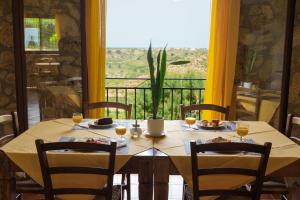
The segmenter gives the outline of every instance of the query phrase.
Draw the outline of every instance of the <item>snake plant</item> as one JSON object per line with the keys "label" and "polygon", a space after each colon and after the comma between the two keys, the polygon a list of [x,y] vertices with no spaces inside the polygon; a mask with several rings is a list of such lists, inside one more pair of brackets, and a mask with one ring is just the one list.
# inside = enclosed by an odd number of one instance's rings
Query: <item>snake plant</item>
{"label": "snake plant", "polygon": [[[155,67],[151,42],[148,50],[147,57],[150,73],[151,90],[152,100],[152,118],[154,119],[158,119],[158,109],[161,102],[163,87],[166,74],[167,66],[167,53],[166,46],[163,50],[160,50],[157,56],[156,61],[156,69]],[[182,65],[190,63],[190,61],[175,61],[177,62],[172,62],[168,64],[175,65]]]}

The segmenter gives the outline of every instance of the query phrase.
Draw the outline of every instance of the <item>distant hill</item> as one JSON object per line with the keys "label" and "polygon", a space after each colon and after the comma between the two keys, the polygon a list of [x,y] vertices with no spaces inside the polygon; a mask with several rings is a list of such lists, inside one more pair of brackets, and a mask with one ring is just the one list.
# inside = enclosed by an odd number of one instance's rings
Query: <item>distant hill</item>
{"label": "distant hill", "polygon": [[[107,51],[106,77],[121,78],[149,78],[149,70],[146,57],[147,53],[147,49],[139,48],[108,48]],[[192,63],[182,66],[173,66],[169,65],[167,71],[167,78],[206,78],[207,54],[207,49],[176,48],[170,48],[167,50],[168,62],[179,60],[188,60]],[[106,85],[109,86],[127,86],[136,86],[141,83],[138,81],[126,81],[128,82],[120,81],[107,81]],[[154,49],[154,55],[157,55],[159,49]]]}

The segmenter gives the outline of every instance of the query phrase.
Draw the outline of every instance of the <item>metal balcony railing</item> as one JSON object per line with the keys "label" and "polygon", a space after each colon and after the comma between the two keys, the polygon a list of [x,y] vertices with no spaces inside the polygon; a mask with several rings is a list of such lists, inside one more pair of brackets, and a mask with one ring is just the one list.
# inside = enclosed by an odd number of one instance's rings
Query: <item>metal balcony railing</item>
{"label": "metal balcony railing", "polygon": [[[132,118],[137,119],[147,119],[151,114],[151,97],[150,78],[106,78],[107,82],[106,93],[106,101],[115,102],[119,102],[133,105],[133,112]],[[202,103],[204,98],[204,87],[205,79],[199,79],[189,78],[185,79],[181,78],[167,78],[164,85],[162,97],[162,102],[159,114],[166,119],[178,119],[180,111],[179,110],[179,105],[181,104],[188,105],[198,103]],[[107,109],[106,112],[107,116],[114,115],[118,120],[119,116],[119,110],[113,111],[111,109]],[[118,84],[114,84],[117,80]],[[200,119],[200,113],[196,113],[199,115]],[[133,86],[127,86],[129,85],[135,85]]]}

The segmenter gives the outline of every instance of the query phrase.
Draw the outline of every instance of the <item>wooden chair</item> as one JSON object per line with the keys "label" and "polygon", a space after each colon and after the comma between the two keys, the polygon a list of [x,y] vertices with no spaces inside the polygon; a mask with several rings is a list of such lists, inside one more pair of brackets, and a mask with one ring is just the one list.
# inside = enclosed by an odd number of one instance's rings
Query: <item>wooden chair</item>
{"label": "wooden chair", "polygon": [[114,108],[124,110],[126,113],[126,119],[131,119],[132,105],[133,104],[129,104],[127,105],[122,103],[114,102],[95,102],[93,103],[88,103],[87,105],[87,109],[90,110],[101,108]]}
{"label": "wooden chair", "polygon": [[[26,193],[35,194],[43,194],[43,189],[40,185],[35,182],[23,172],[17,166],[13,166],[16,170],[14,171],[17,171],[16,176],[16,187],[17,199],[21,198],[22,194]],[[10,123],[12,124],[12,128],[14,132],[13,134],[5,135],[0,138],[0,147],[4,145],[16,137],[20,134],[18,121],[17,120],[17,112],[11,112],[11,115],[6,115],[0,116],[0,123]]]}
{"label": "wooden chair", "polygon": [[221,106],[210,104],[194,104],[189,106],[185,106],[181,104],[180,107],[181,115],[181,119],[183,119],[185,118],[185,114],[192,111],[199,110],[199,111],[208,110],[219,112],[224,114],[225,116],[225,120],[228,120],[229,116],[229,106],[225,108]]}
{"label": "wooden chair", "polygon": [[[287,196],[289,193],[290,192],[288,187],[284,179],[285,178],[276,178],[278,179],[270,178],[266,178],[265,182],[263,184],[262,194],[276,194],[281,195],[281,199],[288,199]],[[300,125],[300,117],[296,117],[291,114],[288,114],[286,127],[285,132],[284,134],[292,140],[299,145],[300,145],[300,139],[296,137],[291,136],[291,135],[293,128],[294,125]]]}
{"label": "wooden chair", "polygon": [[[206,196],[236,196],[228,199],[237,199],[238,196],[251,198],[253,200],[260,200],[261,191],[266,169],[272,144],[270,143],[265,143],[262,147],[262,145],[251,144],[231,143],[222,143],[200,144],[196,144],[196,142],[191,142],[191,157],[192,165],[193,187],[193,194],[192,196],[193,200],[197,200],[201,197]],[[200,152],[206,152],[208,151],[212,151],[225,152],[240,151],[259,154],[261,156],[257,170],[252,169],[234,168],[198,168],[198,158],[197,154]],[[239,190],[233,189],[234,190],[226,189],[219,189],[203,190],[199,189],[199,176],[214,175],[227,175],[237,175],[250,176],[255,177],[255,182],[253,186],[250,191],[246,190],[238,189]]]}
{"label": "wooden chair", "polygon": [[[4,145],[14,138],[15,137],[14,134],[5,134],[7,135],[3,135],[1,136],[0,134],[0,147]],[[7,124],[12,123],[12,116],[10,115],[1,115],[0,118],[0,124],[4,124],[3,125]]]}
{"label": "wooden chair", "polygon": [[[55,200],[55,195],[74,194],[95,195],[104,197],[108,200],[117,200],[121,199],[121,188],[113,190],[113,180],[115,164],[116,147],[116,143],[112,142],[110,145],[98,144],[85,143],[77,142],[67,142],[45,143],[41,140],[36,140],[36,146],[39,158],[44,185],[44,191],[46,200]],[[57,167],[53,167],[49,166],[47,155],[47,151],[62,150],[66,149],[71,150],[100,151],[109,153],[108,168],[92,167],[67,166]],[[86,188],[53,188],[52,181],[52,174],[92,174],[99,175],[107,177],[107,183],[106,187],[102,189]]]}
{"label": "wooden chair", "polygon": [[[90,110],[101,108],[114,108],[124,110],[126,113],[126,119],[131,119],[132,108],[132,104],[128,104],[128,105],[122,103],[114,102],[96,102],[94,103],[88,103],[87,105],[87,109]],[[130,200],[131,196],[131,190],[130,185],[131,187],[131,181],[130,174],[122,174],[122,179],[121,177],[122,185],[122,193],[124,197],[124,190],[128,191],[127,192],[127,200]],[[126,182],[125,184],[125,180],[126,178]]]}
{"label": "wooden chair", "polygon": [[299,125],[300,127],[300,117],[297,117],[292,114],[288,114],[287,121],[286,129],[285,131],[285,135],[291,139],[296,143],[300,145],[300,139],[296,137],[292,136],[292,132],[294,125]]}

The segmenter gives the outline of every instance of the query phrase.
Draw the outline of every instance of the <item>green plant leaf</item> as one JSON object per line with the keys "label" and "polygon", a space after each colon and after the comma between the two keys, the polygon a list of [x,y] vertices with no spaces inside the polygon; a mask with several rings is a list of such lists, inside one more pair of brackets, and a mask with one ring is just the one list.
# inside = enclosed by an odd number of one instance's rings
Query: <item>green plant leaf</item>
{"label": "green plant leaf", "polygon": [[157,99],[156,84],[155,77],[154,72],[155,74],[154,60],[152,54],[152,45],[150,41],[150,44],[147,55],[147,59],[149,67],[150,74],[151,88],[153,108],[153,118],[156,118],[157,112],[157,108],[155,107],[159,107],[157,105]]}
{"label": "green plant leaf", "polygon": [[191,62],[189,61],[174,61],[176,62],[171,62],[170,65],[183,65],[188,64]]}
{"label": "green plant leaf", "polygon": [[162,54],[161,64],[160,75],[160,82],[158,92],[158,97],[157,101],[160,102],[161,97],[164,83],[165,75],[166,77],[167,60],[167,56],[166,47],[165,47]]}
{"label": "green plant leaf", "polygon": [[161,62],[160,64],[161,60],[161,50],[160,50],[157,57],[157,68],[156,83],[157,87],[158,85],[160,81],[159,82],[160,76],[160,66]]}

